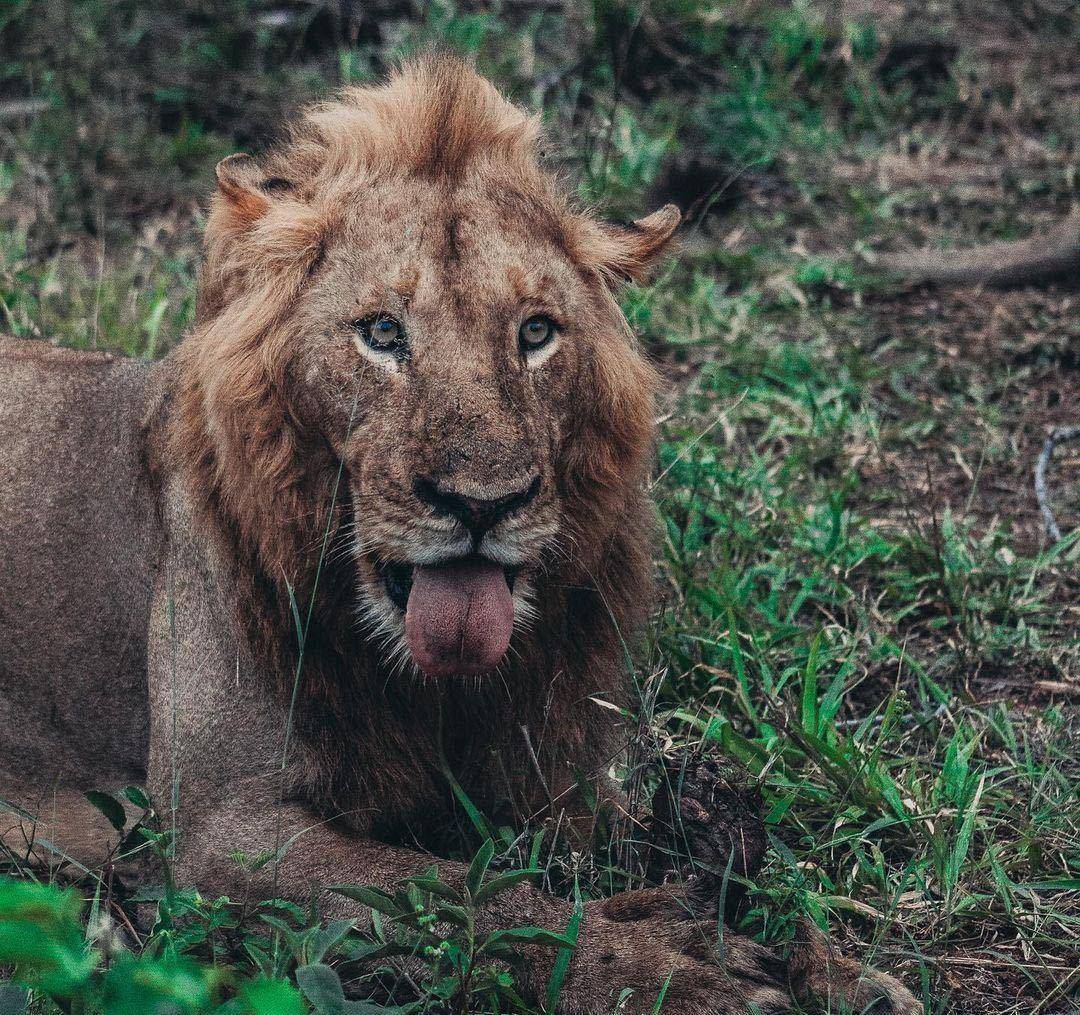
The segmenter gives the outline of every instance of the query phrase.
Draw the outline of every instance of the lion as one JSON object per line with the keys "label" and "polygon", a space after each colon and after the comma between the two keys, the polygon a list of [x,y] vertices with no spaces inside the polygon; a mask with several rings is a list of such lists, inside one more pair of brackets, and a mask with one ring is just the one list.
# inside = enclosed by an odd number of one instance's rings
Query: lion
{"label": "lion", "polygon": [[[643,278],[669,245],[681,218],[672,205],[627,225],[606,223],[571,205],[539,158],[539,125],[457,58],[431,57],[406,65],[379,87],[352,88],[303,112],[279,146],[260,159],[235,154],[218,165],[192,332],[157,365],[9,340],[0,345],[0,719],[6,732],[0,755],[2,795],[37,815],[53,842],[80,857],[103,847],[82,791],[146,784],[176,833],[174,877],[214,896],[318,898],[321,916],[363,919],[358,905],[325,889],[341,882],[391,886],[426,869],[453,812],[444,766],[482,809],[531,816],[574,808],[576,772],[607,802],[618,798],[609,770],[624,742],[615,712],[594,702],[627,702],[626,645],[647,617],[654,514],[645,489],[653,455],[655,377],[615,299],[620,283]],[[664,1011],[678,1015],[789,1010],[788,966],[752,941],[727,933],[721,952],[668,888],[587,902],[558,1011],[601,1015],[630,987],[632,1010],[651,1010],[665,988]],[[862,1007],[879,998],[890,1011],[918,1010],[899,982],[840,960],[830,978],[824,949],[811,941],[798,980]],[[531,924],[564,931],[573,906],[524,882],[493,899],[482,916],[492,927]],[[542,998],[554,957],[541,949],[526,954],[523,989]],[[229,857],[270,851],[281,858],[253,872]],[[461,863],[439,860],[442,877],[463,880]]]}

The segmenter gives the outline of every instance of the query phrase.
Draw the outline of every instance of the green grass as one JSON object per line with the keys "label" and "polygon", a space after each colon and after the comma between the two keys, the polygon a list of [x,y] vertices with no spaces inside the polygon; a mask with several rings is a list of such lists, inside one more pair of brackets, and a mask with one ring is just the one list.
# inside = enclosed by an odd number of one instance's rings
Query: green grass
{"label": "green grass", "polygon": [[[134,355],[162,356],[191,321],[201,215],[192,198],[209,190],[214,160],[234,148],[254,149],[284,108],[342,82],[370,80],[396,54],[441,41],[469,53],[520,101],[543,105],[554,147],[589,202],[624,218],[671,197],[697,207],[681,257],[652,286],[625,294],[626,313],[671,381],[654,486],[662,524],[661,599],[633,674],[640,693],[626,775],[635,794],[655,784],[658,755],[710,741],[742,760],[761,783],[772,850],[739,915],[740,930],[782,948],[807,913],[863,959],[901,973],[933,1013],[1017,1015],[1071,1011],[1080,923],[1080,727],[1075,706],[1080,668],[1080,534],[1048,543],[1027,490],[1044,426],[1061,421],[1075,387],[1077,327],[1069,294],[895,295],[874,278],[871,250],[882,244],[1016,236],[1075,201],[1080,128],[1056,88],[1055,61],[1080,35],[1065,11],[1027,23],[1003,4],[987,5],[988,24],[957,31],[964,7],[949,4],[934,39],[911,51],[888,21],[842,23],[827,4],[595,3],[572,15],[543,5],[482,9],[432,2],[421,17],[366,18],[351,31],[329,4],[274,22],[270,6],[246,0],[207,21],[174,6],[73,2],[71,33],[21,3],[0,14],[0,95],[45,100],[40,115],[0,122],[0,328],[19,335]],[[459,853],[479,871],[466,897],[452,897],[433,873],[388,898],[365,896],[381,915],[366,939],[281,901],[254,907],[200,896],[193,885],[146,886],[137,944],[120,919],[139,902],[114,898],[103,871],[85,874],[67,896],[13,855],[0,860],[0,959],[34,988],[32,1011],[119,1012],[138,982],[141,1012],[373,1012],[403,1002],[418,1010],[523,1010],[511,977],[489,957],[514,955],[515,936],[478,940],[471,910],[483,887],[526,876],[585,899],[642,881],[633,829],[615,828],[607,847],[585,857],[534,828],[494,828],[463,794]],[[1020,73],[969,42],[975,33],[1025,35],[1034,56]],[[378,970],[379,959],[407,951],[421,962],[413,993]],[[1062,519],[1076,519],[1075,473],[1063,455],[1054,488]],[[907,165],[954,168],[956,184],[905,176]],[[1023,136],[1029,153],[1001,168],[1002,136]],[[340,981],[362,987],[369,1007],[341,1008]],[[167,857],[167,845],[149,820],[138,847]],[[17,1011],[23,988],[0,988],[0,1011]]]}
{"label": "green grass", "polygon": [[[658,711],[653,721],[689,741],[713,736],[763,778],[769,822],[777,846],[747,924],[781,941],[795,913],[851,920],[851,932],[869,948],[891,936],[919,970],[931,1012],[939,970],[957,943],[1017,947],[1039,956],[1076,933],[1077,733],[1074,714],[1056,705],[1016,711],[1007,704],[974,701],[957,677],[980,668],[1017,668],[1027,673],[1077,671],[1075,626],[1055,607],[1080,559],[1080,535],[1035,553],[1018,552],[1001,527],[984,531],[946,511],[938,518],[890,522],[860,510],[862,482],[849,457],[887,438],[889,425],[874,395],[875,369],[848,350],[839,360],[829,342],[785,343],[766,329],[704,368],[690,420],[663,445],[658,495],[664,512],[670,599],[659,629],[655,656],[672,709]],[[1068,971],[1068,949],[1058,953],[1057,972],[1015,958],[1025,977],[1054,979]]]}

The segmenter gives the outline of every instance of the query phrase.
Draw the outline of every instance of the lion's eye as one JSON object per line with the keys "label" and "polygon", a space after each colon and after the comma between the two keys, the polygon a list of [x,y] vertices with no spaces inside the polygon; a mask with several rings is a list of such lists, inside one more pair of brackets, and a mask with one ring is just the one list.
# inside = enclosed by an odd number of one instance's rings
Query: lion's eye
{"label": "lion's eye", "polygon": [[548,344],[556,334],[556,326],[550,318],[540,315],[529,317],[519,328],[519,342],[523,351],[527,352],[537,350]]}
{"label": "lion's eye", "polygon": [[389,352],[402,357],[406,350],[406,338],[404,329],[400,322],[391,317],[380,315],[378,316],[355,320],[352,325],[366,345],[378,351]]}

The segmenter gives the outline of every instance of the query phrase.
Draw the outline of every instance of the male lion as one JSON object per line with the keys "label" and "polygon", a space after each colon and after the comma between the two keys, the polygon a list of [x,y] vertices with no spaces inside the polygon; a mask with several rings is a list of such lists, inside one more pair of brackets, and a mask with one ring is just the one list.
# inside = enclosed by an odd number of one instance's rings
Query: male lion
{"label": "male lion", "polygon": [[[424,868],[451,811],[441,758],[480,807],[535,815],[570,793],[578,770],[613,798],[605,774],[621,743],[611,712],[591,700],[625,698],[624,641],[642,622],[649,595],[650,509],[643,488],[652,452],[655,378],[620,313],[612,286],[644,274],[674,233],[680,214],[669,206],[629,226],[608,225],[570,207],[536,159],[538,126],[460,62],[445,57],[413,63],[380,88],[355,89],[306,111],[281,147],[261,161],[237,154],[219,164],[194,332],[157,366],[9,341],[0,344],[0,657],[1,793],[39,812],[53,839],[80,855],[101,847],[81,791],[146,781],[159,803],[177,794],[177,877],[216,895],[274,891],[300,901],[319,891],[323,915],[360,915],[323,886],[345,882],[393,883]],[[648,1011],[671,973],[663,1011],[683,1015],[788,1009],[787,968],[755,943],[727,934],[721,959],[697,924],[659,889],[588,903],[559,1011],[594,1015],[611,1010],[624,987],[635,989],[635,1007]],[[876,996],[904,1011],[915,1008],[909,993],[883,974],[830,975],[802,953],[799,983],[863,1004]],[[570,904],[522,884],[490,904],[491,925],[567,926]],[[242,872],[229,853],[255,854],[288,842],[275,882]],[[541,951],[526,960],[525,988],[542,995],[553,957]],[[460,864],[441,863],[444,876],[463,878]]]}

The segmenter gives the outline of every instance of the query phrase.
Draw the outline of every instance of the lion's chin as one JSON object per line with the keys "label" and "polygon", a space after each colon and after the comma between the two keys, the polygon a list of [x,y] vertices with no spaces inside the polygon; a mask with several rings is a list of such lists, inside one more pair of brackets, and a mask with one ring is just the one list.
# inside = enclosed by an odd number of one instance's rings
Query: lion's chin
{"label": "lion's chin", "polygon": [[514,625],[513,572],[484,557],[474,555],[437,565],[390,565],[383,568],[383,580],[389,598],[405,612],[405,635],[412,661],[428,677],[472,676],[490,672],[498,666],[507,652]]}

